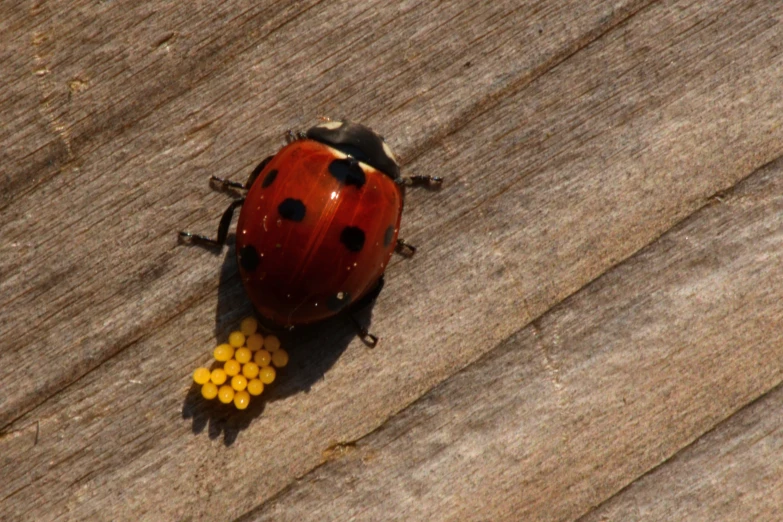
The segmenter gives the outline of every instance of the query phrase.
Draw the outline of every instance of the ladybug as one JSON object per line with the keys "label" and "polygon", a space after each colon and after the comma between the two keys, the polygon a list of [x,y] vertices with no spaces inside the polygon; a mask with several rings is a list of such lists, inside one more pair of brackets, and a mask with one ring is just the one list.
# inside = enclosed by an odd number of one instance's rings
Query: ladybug
{"label": "ladybug", "polygon": [[[288,327],[316,322],[346,311],[376,295],[383,283],[383,274],[394,251],[410,257],[416,249],[398,237],[406,185],[438,186],[442,179],[434,176],[403,177],[394,154],[382,137],[366,126],[348,121],[327,120],[302,133],[288,132],[288,144],[258,165],[244,184],[214,177],[210,180],[224,188],[248,190],[246,197],[234,201],[223,214],[216,239],[181,231],[179,236],[207,246],[222,247],[225,243],[234,211],[241,206],[236,233],[236,253],[240,275],[245,289],[258,313],[274,325]],[[363,340],[371,346],[378,341],[350,316]]]}

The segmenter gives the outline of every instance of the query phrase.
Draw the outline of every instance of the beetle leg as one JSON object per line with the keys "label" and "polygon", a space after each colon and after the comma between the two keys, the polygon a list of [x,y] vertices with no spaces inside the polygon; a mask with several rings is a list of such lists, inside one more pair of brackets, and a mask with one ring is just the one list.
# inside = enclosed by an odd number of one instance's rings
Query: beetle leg
{"label": "beetle leg", "polygon": [[298,140],[305,139],[307,134],[303,131],[295,131],[290,129],[286,131],[285,136],[286,142],[290,144]]}
{"label": "beetle leg", "polygon": [[211,247],[221,247],[225,244],[233,215],[235,209],[243,204],[245,200],[244,198],[233,201],[226,210],[221,218],[218,229],[217,239],[212,239],[205,236],[194,234],[184,231],[179,231],[179,237],[188,239],[193,243],[200,244]]}
{"label": "beetle leg", "polygon": [[367,347],[373,348],[377,345],[378,341],[378,337],[372,334],[364,327],[360,325],[358,321],[353,315],[349,313],[348,315],[355,329],[357,334]]}
{"label": "beetle leg", "polygon": [[220,185],[221,188],[228,188],[249,190],[252,186],[254,182],[266,166],[272,160],[273,156],[269,156],[256,166],[250,175],[248,179],[244,184],[226,179],[220,178],[214,175],[210,177],[210,181]]}
{"label": "beetle leg", "polygon": [[399,178],[399,183],[406,186],[423,186],[429,188],[438,188],[442,185],[443,179],[437,176],[423,175],[415,175],[411,176],[406,176]]}
{"label": "beetle leg", "polygon": [[244,186],[245,189],[250,189],[257,178],[263,170],[273,158],[273,156],[269,156],[259,163],[254,169],[250,175]]}
{"label": "beetle leg", "polygon": [[398,238],[397,243],[394,251],[405,257],[409,258],[413,256],[417,250],[416,247],[408,243],[402,238]]}
{"label": "beetle leg", "polygon": [[214,175],[210,177],[210,182],[214,182],[222,188],[244,189],[245,185],[241,183],[218,177]]}

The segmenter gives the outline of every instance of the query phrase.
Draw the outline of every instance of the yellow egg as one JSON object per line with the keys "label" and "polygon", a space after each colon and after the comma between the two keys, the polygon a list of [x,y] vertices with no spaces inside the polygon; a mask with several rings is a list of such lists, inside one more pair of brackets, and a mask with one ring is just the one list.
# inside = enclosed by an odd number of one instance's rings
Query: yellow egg
{"label": "yellow egg", "polygon": [[249,379],[253,379],[258,375],[259,371],[259,365],[254,362],[248,362],[243,366],[242,370],[242,374]]}
{"label": "yellow egg", "polygon": [[256,319],[253,317],[247,317],[241,321],[240,330],[246,337],[251,335],[255,333],[258,325]]}
{"label": "yellow egg", "polygon": [[218,393],[218,389],[216,385],[211,382],[207,382],[202,386],[201,390],[202,396],[206,399],[211,400],[215,398]]}
{"label": "yellow egg", "polygon": [[250,396],[247,391],[240,391],[235,394],[234,399],[234,403],[235,407],[239,410],[243,410],[247,408],[249,404],[250,400]]}
{"label": "yellow egg", "polygon": [[255,351],[259,350],[263,346],[264,340],[263,336],[259,333],[255,333],[251,335],[246,339],[246,345],[251,351]]}
{"label": "yellow egg", "polygon": [[245,364],[251,360],[252,356],[252,352],[247,348],[243,348],[236,349],[235,355],[235,359],[241,364]]}
{"label": "yellow egg", "polygon": [[214,349],[213,355],[216,360],[220,362],[225,362],[232,358],[234,353],[234,347],[229,344],[222,344]]}
{"label": "yellow egg", "polygon": [[241,367],[240,363],[234,359],[228,361],[224,364],[224,368],[225,372],[228,376],[234,376],[240,373]]}
{"label": "yellow egg", "polygon": [[201,367],[196,369],[193,374],[194,382],[200,385],[206,384],[210,380],[211,374],[210,370],[206,368]]}
{"label": "yellow egg", "polygon": [[212,370],[210,378],[211,382],[219,386],[225,383],[227,378],[227,374],[224,370],[220,368],[215,368],[217,369]]}
{"label": "yellow egg", "polygon": [[276,373],[273,367],[268,366],[261,369],[259,373],[259,379],[262,383],[267,384],[271,384],[275,379]]}
{"label": "yellow egg", "polygon": [[229,344],[235,348],[239,348],[243,346],[245,342],[245,335],[240,331],[232,331],[229,336]]}
{"label": "yellow egg", "polygon": [[279,339],[275,335],[271,335],[266,337],[264,341],[264,348],[270,352],[274,352],[279,349],[280,343]]}
{"label": "yellow egg", "polygon": [[247,391],[252,395],[257,396],[263,392],[264,388],[264,384],[258,379],[251,379],[248,383],[247,387]]}
{"label": "yellow egg", "polygon": [[271,354],[272,362],[276,367],[280,368],[284,367],[288,364],[289,360],[289,356],[285,350],[280,349]]}
{"label": "yellow egg", "polygon": [[269,366],[271,360],[271,356],[269,352],[265,350],[258,350],[254,355],[253,359],[256,364],[261,367]]}
{"label": "yellow egg", "polygon": [[218,391],[218,398],[222,403],[227,404],[231,403],[234,398],[235,392],[231,386],[225,385],[220,387]]}
{"label": "yellow egg", "polygon": [[234,390],[239,391],[243,390],[247,387],[248,379],[242,375],[236,375],[232,377],[231,386]]}

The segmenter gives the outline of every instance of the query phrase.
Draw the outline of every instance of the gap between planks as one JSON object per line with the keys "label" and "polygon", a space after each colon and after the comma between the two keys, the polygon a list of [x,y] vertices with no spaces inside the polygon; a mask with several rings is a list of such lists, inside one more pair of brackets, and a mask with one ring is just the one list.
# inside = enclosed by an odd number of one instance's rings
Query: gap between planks
{"label": "gap between planks", "polygon": [[[329,457],[305,473],[295,477],[293,481],[255,508],[235,519],[234,522],[248,522],[254,520],[255,513],[288,494],[295,488],[297,482],[303,480],[342,457],[361,443],[387,429],[390,422],[394,422],[435,389],[446,384],[456,376],[473,367],[484,365],[486,361],[497,356],[496,352],[527,329],[531,328],[535,331],[540,331],[539,322],[565,303],[620,267],[634,261],[639,256],[655,246],[661,238],[699,219],[704,210],[716,204],[723,204],[723,200],[758,174],[783,161],[782,155],[740,179],[731,187],[717,191],[712,195],[706,198],[704,204],[699,207],[626,258],[619,261],[560,301],[554,304],[504,339],[499,341],[477,359],[458,369],[442,381],[422,392],[419,399],[393,413],[373,429],[354,439],[333,442],[330,446]],[[580,521],[628,489],[641,479],[653,473],[693,447],[699,440],[718,429],[736,415],[757,402],[772,394],[781,387],[782,381],[772,389],[742,405],[660,463],[635,478],[590,511],[579,517]],[[543,346],[541,356],[545,360],[544,365],[551,374],[553,387],[559,390],[562,386],[557,377],[557,369],[553,364],[547,349]],[[346,448],[346,452],[339,451],[340,448]]]}
{"label": "gap between planks", "polygon": [[[467,113],[473,115],[459,124],[451,125],[448,121],[445,127],[434,131],[440,132],[445,136],[452,135],[471,121],[493,107],[504,97],[523,88],[580,50],[627,20],[640,10],[654,2],[629,2],[620,9],[604,24],[598,25],[534,67],[509,84],[496,91],[489,91],[483,94],[483,98],[474,101]],[[29,393],[19,400],[26,403],[14,410],[11,416],[0,416],[3,422],[0,429],[4,429],[42,403],[40,398],[51,397],[63,388],[63,383],[50,387],[44,387],[41,394]],[[129,343],[139,339],[143,332],[161,320],[158,316],[152,321],[125,333],[120,339],[131,339],[118,348],[106,352],[103,357],[95,357],[94,360],[99,360],[98,365],[86,366],[82,373],[93,370],[105,361],[115,356],[128,347]],[[428,147],[443,139],[443,137],[430,138],[420,141],[425,145],[413,145],[411,156],[415,159],[421,156]],[[190,299],[191,303],[214,291],[214,285],[210,285],[198,290]],[[412,163],[413,159],[406,161]],[[490,100],[489,104],[484,100]],[[407,154],[403,149],[403,155]]]}
{"label": "gap between planks", "polygon": [[[317,468],[273,497],[237,519],[244,522],[252,520],[289,520],[309,514],[315,517],[362,518],[368,509],[370,519],[380,513],[375,504],[383,504],[389,498],[397,499],[389,502],[408,510],[394,512],[410,518],[434,516],[434,512],[428,510],[428,502],[437,500],[427,497],[401,503],[399,496],[407,489],[397,481],[409,476],[412,481],[418,481],[422,466],[429,471],[428,476],[432,479],[440,478],[441,490],[449,469],[439,469],[442,462],[450,464],[455,491],[460,491],[469,481],[463,477],[479,470],[469,462],[459,462],[462,475],[456,476],[457,464],[445,458],[431,456],[432,466],[427,468],[427,455],[419,455],[410,446],[425,445],[439,439],[436,433],[448,425],[449,410],[462,411],[466,390],[476,389],[470,385],[471,379],[482,380],[479,376],[503,373],[500,368],[511,363],[502,362],[503,358],[526,359],[528,355],[510,355],[521,350],[512,346],[514,339],[483,355],[481,359],[442,383],[369,435],[351,443],[353,450]],[[626,296],[623,292],[615,293],[615,285],[634,286],[636,280],[648,280],[656,289],[660,278],[665,295],[674,296],[673,301],[687,302],[691,297],[678,294],[683,291],[689,291],[690,280],[686,274],[684,283],[678,280],[677,269],[684,267],[683,272],[695,266],[695,274],[703,279],[700,283],[709,283],[713,267],[697,264],[705,260],[710,260],[717,246],[743,246],[752,244],[756,247],[746,254],[749,261],[757,260],[755,265],[740,264],[739,277],[763,270],[764,265],[775,265],[775,259],[766,259],[766,254],[775,253],[774,240],[780,238],[780,220],[771,224],[764,218],[778,215],[783,197],[783,156],[757,170],[731,188],[718,194],[699,210],[677,224],[666,234],[640,252],[598,278],[590,285],[535,321],[547,323],[544,327],[532,327],[525,329],[532,333],[520,332],[513,337],[523,337],[535,344],[538,333],[550,329],[549,338],[557,337],[559,317],[570,323],[579,323],[595,305],[592,300],[597,300],[612,314],[615,306],[624,311],[635,295]],[[698,392],[709,391],[710,379],[698,383],[692,391],[692,404],[682,406],[684,413],[703,406],[714,411],[701,414],[702,418],[686,422],[687,428],[670,425],[662,425],[674,432],[681,431],[669,444],[676,443],[657,463],[655,455],[646,455],[644,460],[652,465],[635,474],[629,474],[619,482],[611,468],[603,472],[614,477],[613,491],[608,491],[598,503],[582,508],[582,512],[566,509],[561,504],[571,500],[563,497],[539,500],[538,511],[526,511],[525,515],[535,519],[570,519],[581,516],[586,520],[605,520],[602,515],[610,504],[622,504],[616,498],[629,491],[637,482],[642,481],[693,452],[697,441],[714,438],[716,433],[725,431],[734,418],[745,417],[757,409],[771,397],[779,401],[781,385],[781,369],[767,368],[763,372],[770,380],[753,383],[753,375],[743,375],[738,378],[742,381],[736,390],[728,382],[723,389],[724,394],[714,396],[719,405],[699,404]],[[480,491],[470,496],[463,490],[460,498],[469,498],[470,514],[485,513],[483,503],[490,503]],[[726,282],[726,289],[729,293],[727,310],[748,300],[755,303],[755,296],[732,298],[736,283]],[[743,336],[736,340],[728,337],[723,347],[723,360],[734,355],[725,353],[741,348],[736,343],[748,342]],[[452,505],[435,507],[439,517],[450,518],[459,516]],[[384,483],[386,495],[371,501],[368,496],[385,478],[391,481]],[[723,327],[720,311],[706,319],[708,328],[712,325],[719,329]],[[517,504],[518,511],[501,511],[505,515],[496,519],[517,519],[526,507]],[[735,259],[730,259],[731,247],[724,251],[722,271],[727,272]],[[623,505],[612,507],[617,511],[625,507],[623,520],[628,519],[634,507],[631,499]],[[637,398],[647,390],[652,394],[647,402],[655,402],[656,389],[649,389],[650,381],[636,393]],[[627,468],[626,473],[633,473],[634,466],[610,461],[610,467]],[[765,361],[761,355],[758,362],[744,361],[743,371],[748,372],[749,367]],[[566,483],[562,487],[586,495],[590,495],[574,484],[570,486]],[[524,496],[524,479],[517,477],[518,495]],[[466,417],[458,418],[457,423],[465,425],[473,420],[469,412]],[[669,270],[649,273],[648,264],[660,269],[659,263]],[[661,498],[662,509],[676,510],[677,505],[666,505],[666,498]],[[610,336],[623,334],[610,329],[624,323],[620,321],[608,327]],[[481,441],[497,444],[501,442],[479,437],[474,443],[479,445]],[[669,348],[670,352],[666,359],[680,356],[675,348]],[[746,355],[754,351],[754,345],[742,346]],[[745,325],[752,335],[759,336],[752,325]],[[648,496],[660,495],[654,485],[647,488],[653,491]],[[533,356],[541,358],[541,354],[530,354],[530,367],[535,364]],[[645,454],[649,449],[640,445],[635,451]],[[675,367],[673,379],[686,378],[678,373]],[[601,478],[584,477],[583,481],[597,480],[601,485]],[[429,436],[415,435],[416,430],[428,432]],[[451,430],[453,437],[460,433],[458,426]],[[694,509],[700,504],[697,499],[690,502]],[[731,376],[731,368],[721,368],[723,372]],[[624,459],[624,455],[612,455],[613,460]],[[702,331],[692,324],[696,337]],[[729,227],[725,236],[729,239],[724,239],[723,225]],[[489,422],[500,421],[500,417],[490,417]],[[525,362],[517,361],[521,372]],[[706,367],[705,372],[713,372],[717,369]],[[527,380],[524,374],[517,378],[521,381]],[[632,447],[634,434],[629,432]],[[600,448],[611,455],[611,449]],[[418,457],[423,459],[424,463],[414,461]],[[767,275],[766,283],[774,283]],[[767,505],[766,509],[773,510],[774,505]],[[667,442],[660,451],[666,452]],[[486,387],[487,382],[480,382],[481,387]],[[666,414],[678,419],[678,414]],[[675,304],[675,313],[688,310],[678,310]],[[670,256],[675,259],[668,266]],[[763,242],[770,238],[774,243]],[[722,287],[716,290],[720,296]],[[509,380],[508,374],[501,379]],[[632,420],[621,418],[625,423]],[[646,408],[643,404],[636,409]],[[773,271],[773,277],[780,277]],[[678,383],[681,388],[687,384]],[[521,403],[526,399],[517,398]],[[754,492],[763,496],[762,491]],[[683,341],[687,343],[688,334]],[[571,361],[572,371],[575,363]],[[524,474],[524,468],[518,471]]]}
{"label": "gap between planks", "polygon": [[[688,470],[672,470],[672,468],[688,467],[688,463],[694,459],[694,455],[705,451],[704,445],[709,445],[708,450],[719,452],[717,446],[725,443],[728,438],[725,433],[736,430],[736,423],[745,424],[748,417],[757,417],[758,410],[779,410],[783,404],[783,380],[774,387],[736,410],[665,460],[634,479],[612,495],[580,517],[574,522],[603,522],[609,520],[695,520],[694,514],[698,513],[700,520],[710,521],[721,520],[740,520],[748,516],[748,513],[734,513],[732,518],[719,517],[714,513],[704,508],[702,497],[697,496],[695,500],[697,506],[687,505],[693,511],[684,514],[670,512],[681,510],[682,502],[670,501],[671,511],[655,515],[639,516],[639,506],[643,502],[633,501],[644,494],[639,491],[655,489],[656,483],[663,474],[689,473],[700,482],[706,482],[714,479],[699,477],[701,470],[692,467]],[[767,499],[767,491],[761,492],[754,488],[755,484],[750,484],[751,490]],[[774,502],[760,508],[768,508],[767,515],[775,512]],[[728,460],[726,454],[715,455],[715,461]],[[774,422],[776,431],[783,431],[783,425]],[[728,505],[734,498],[722,500],[719,504]],[[662,499],[666,499],[663,492],[657,491],[656,495]],[[678,490],[677,485],[673,484],[669,494],[674,490]],[[747,492],[734,491],[736,497]],[[738,484],[730,484],[724,487],[730,488]],[[757,513],[753,520],[759,520]],[[624,508],[626,512],[619,514]]]}

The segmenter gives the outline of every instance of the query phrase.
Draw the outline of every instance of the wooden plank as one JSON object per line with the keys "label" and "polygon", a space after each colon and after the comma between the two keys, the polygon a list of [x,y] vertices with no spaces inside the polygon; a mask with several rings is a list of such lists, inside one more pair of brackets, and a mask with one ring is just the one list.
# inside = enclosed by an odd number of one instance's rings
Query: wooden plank
{"label": "wooden plank", "polygon": [[[405,266],[391,266],[388,285],[376,307],[372,327],[382,335],[386,349],[367,352],[355,344],[310,391],[267,404],[262,416],[226,422],[218,417],[179,419],[189,372],[215,334],[202,320],[218,312],[218,331],[242,311],[226,313],[226,292],[242,292],[229,277],[216,298],[213,279],[217,264],[209,254],[175,249],[169,234],[174,222],[188,218],[194,225],[211,223],[219,209],[190,213],[198,198],[149,186],[153,173],[165,173],[163,180],[197,178],[182,167],[205,166],[210,141],[265,123],[248,116],[249,86],[228,101],[223,83],[182,95],[139,124],[150,124],[148,135],[132,127],[118,134],[107,150],[135,152],[124,158],[109,158],[99,149],[84,176],[90,190],[74,208],[86,208],[103,171],[95,165],[120,166],[131,193],[103,204],[90,219],[108,218],[107,231],[124,231],[132,214],[152,232],[116,261],[96,246],[91,266],[59,237],[50,241],[71,248],[63,254],[77,274],[58,291],[80,281],[89,285],[83,326],[69,316],[69,332],[89,332],[90,338],[51,339],[81,350],[63,364],[73,375],[60,380],[73,384],[11,425],[16,441],[30,439],[32,425],[39,427],[38,445],[24,452],[16,444],[3,469],[29,468],[29,474],[13,477],[0,493],[5,511],[31,518],[55,512],[86,519],[110,512],[121,518],[225,518],[259,504],[323,461],[322,451],[334,442],[358,439],[459,368],[470,363],[545,310],[657,236],[712,196],[781,152],[780,104],[775,88],[782,76],[771,2],[746,7],[729,1],[700,6],[682,2],[654,6],[530,83],[513,84],[463,118],[464,130],[451,129],[422,153],[412,144],[403,148],[410,172],[451,174],[452,184],[439,194],[411,194],[406,233],[421,242],[421,256]],[[193,140],[158,156],[142,150],[161,151],[192,129],[175,117],[193,107],[207,107],[198,116],[204,124]],[[207,428],[212,436],[244,430],[229,449],[189,433]],[[239,142],[234,153],[252,163],[258,143]],[[117,267],[101,286],[91,281],[91,267]],[[299,359],[292,381],[302,374],[318,375],[317,364]],[[327,340],[346,333],[335,325],[323,335]],[[36,191],[18,205],[23,208],[42,197]],[[418,115],[399,127],[405,144],[406,125],[416,126]],[[555,20],[570,20],[569,6],[564,6]],[[623,18],[594,19],[611,28]],[[400,91],[412,84],[413,73],[399,81]],[[234,170],[215,163],[217,174],[230,175]],[[154,202],[169,206],[164,214],[150,209]],[[224,201],[215,196],[207,201],[217,209]],[[494,467],[498,476],[507,476],[509,467]],[[316,114],[317,104],[309,100],[305,110]],[[113,218],[116,201],[127,205]],[[95,306],[94,296],[114,301]],[[35,403],[17,401],[19,412]],[[70,195],[77,189],[57,186]]]}
{"label": "wooden plank", "polygon": [[[103,4],[96,12],[87,6],[64,13],[42,10],[34,12],[51,89],[47,96],[61,132],[51,138],[74,156],[49,154],[15,179],[13,203],[2,213],[3,249],[3,306],[3,371],[36,377],[20,380],[2,396],[2,419],[10,420],[55,392],[48,403],[9,426],[6,440],[23,443],[4,452],[3,470],[17,469],[21,461],[29,471],[3,485],[4,511],[31,518],[69,511],[97,516],[119,510],[117,498],[134,498],[123,510],[134,518],[155,509],[155,516],[192,511],[194,500],[215,485],[252,494],[204,506],[206,518],[246,509],[261,495],[268,495],[320,461],[320,445],[335,435],[332,425],[309,435],[316,447],[284,459],[256,485],[257,470],[240,466],[217,447],[214,461],[230,462],[225,471],[236,471],[237,482],[213,481],[219,469],[190,483],[193,462],[202,462],[203,441],[195,438],[190,457],[161,467],[174,454],[186,455],[191,424],[181,422],[179,412],[189,372],[216,335],[202,319],[214,315],[216,262],[209,254],[176,248],[172,234],[186,220],[212,227],[224,196],[211,195],[203,207],[204,192],[192,195],[188,183],[201,183],[208,172],[228,177],[246,170],[260,157],[258,151],[278,145],[275,131],[335,110],[334,100],[361,120],[380,125],[368,112],[379,107],[376,88],[384,88],[395,119],[381,115],[392,129],[398,127],[401,156],[415,155],[434,114],[423,109],[448,110],[459,99],[461,118],[488,108],[500,98],[620,22],[644,2],[581,2],[546,8],[497,3],[478,11],[461,2],[439,22],[415,10],[379,9],[360,20],[344,6],[306,6],[294,14],[275,4],[275,17],[250,44],[246,27],[264,18],[266,5],[241,13],[244,26],[214,27],[223,13],[203,13],[170,4],[153,13],[145,5],[119,10]],[[347,63],[339,53],[321,64],[309,61],[313,49],[339,44],[345,32],[333,24],[338,19],[350,20],[360,40]],[[223,311],[223,285],[218,297],[218,333],[242,311]],[[31,418],[41,433],[34,449],[25,448]],[[454,129],[449,112],[437,118],[439,133]],[[96,26],[105,32],[81,47],[75,44]],[[274,104],[252,111],[261,94],[274,94]],[[196,485],[172,496],[171,483]],[[64,84],[78,80],[76,92],[64,91]],[[212,419],[210,430],[222,431],[220,419]],[[39,187],[25,183],[35,170]],[[385,413],[377,411],[369,422],[377,423]],[[21,338],[28,357],[19,359]],[[254,137],[252,129],[263,129],[263,138]],[[287,420],[280,441],[290,435]],[[366,4],[356,2],[350,9],[362,10]],[[466,66],[473,53],[481,59]],[[46,226],[56,217],[57,228]]]}
{"label": "wooden plank", "polygon": [[[12,28],[23,46],[32,33],[39,76],[15,70],[14,99],[23,99],[34,120],[15,121],[21,128],[0,142],[0,149],[14,151],[34,135],[31,155],[3,174],[5,207],[0,217],[0,309],[0,379],[19,373],[38,377],[22,381],[0,397],[0,427],[19,416],[167,321],[203,296],[215,293],[220,261],[207,252],[194,252],[177,246],[174,232],[182,227],[212,231],[226,201],[224,194],[209,193],[207,175],[242,178],[263,156],[280,146],[283,129],[311,124],[318,114],[345,114],[384,130],[404,158],[418,155],[442,135],[464,124],[469,116],[487,108],[621,21],[651,0],[591,1],[552,6],[518,5],[514,2],[370,5],[360,0],[348,3],[250,2],[198,9],[182,4],[124,6],[86,3],[58,10],[53,4],[42,4]],[[58,360],[56,367],[41,363],[45,358]],[[3,114],[16,114],[11,106]]]}
{"label": "wooden plank", "polygon": [[643,476],[583,518],[583,522],[617,520],[682,520],[697,521],[778,520],[783,499],[783,468],[780,457],[783,447],[783,429],[780,412],[783,407],[783,388],[779,387],[735,414],[720,425],[647,475]]}
{"label": "wooden plank", "polygon": [[[667,459],[726,417],[783,382],[783,163],[781,159],[737,189],[693,216],[627,262],[615,268],[470,367],[439,386],[370,435],[344,448],[339,457],[307,475],[242,520],[573,520]],[[765,466],[731,469],[749,452],[756,453],[755,463],[779,450],[779,391],[772,408],[756,408],[755,419],[768,413],[768,420],[748,426],[743,415],[692,449],[667,470],[645,478],[587,520],[772,520],[779,509],[781,467],[777,459]],[[771,499],[747,512],[742,508],[777,478]],[[732,507],[726,503],[746,492],[752,496]],[[734,486],[740,487],[731,496],[722,495]],[[764,480],[751,486],[758,471]],[[768,444],[758,439],[771,436]]]}

